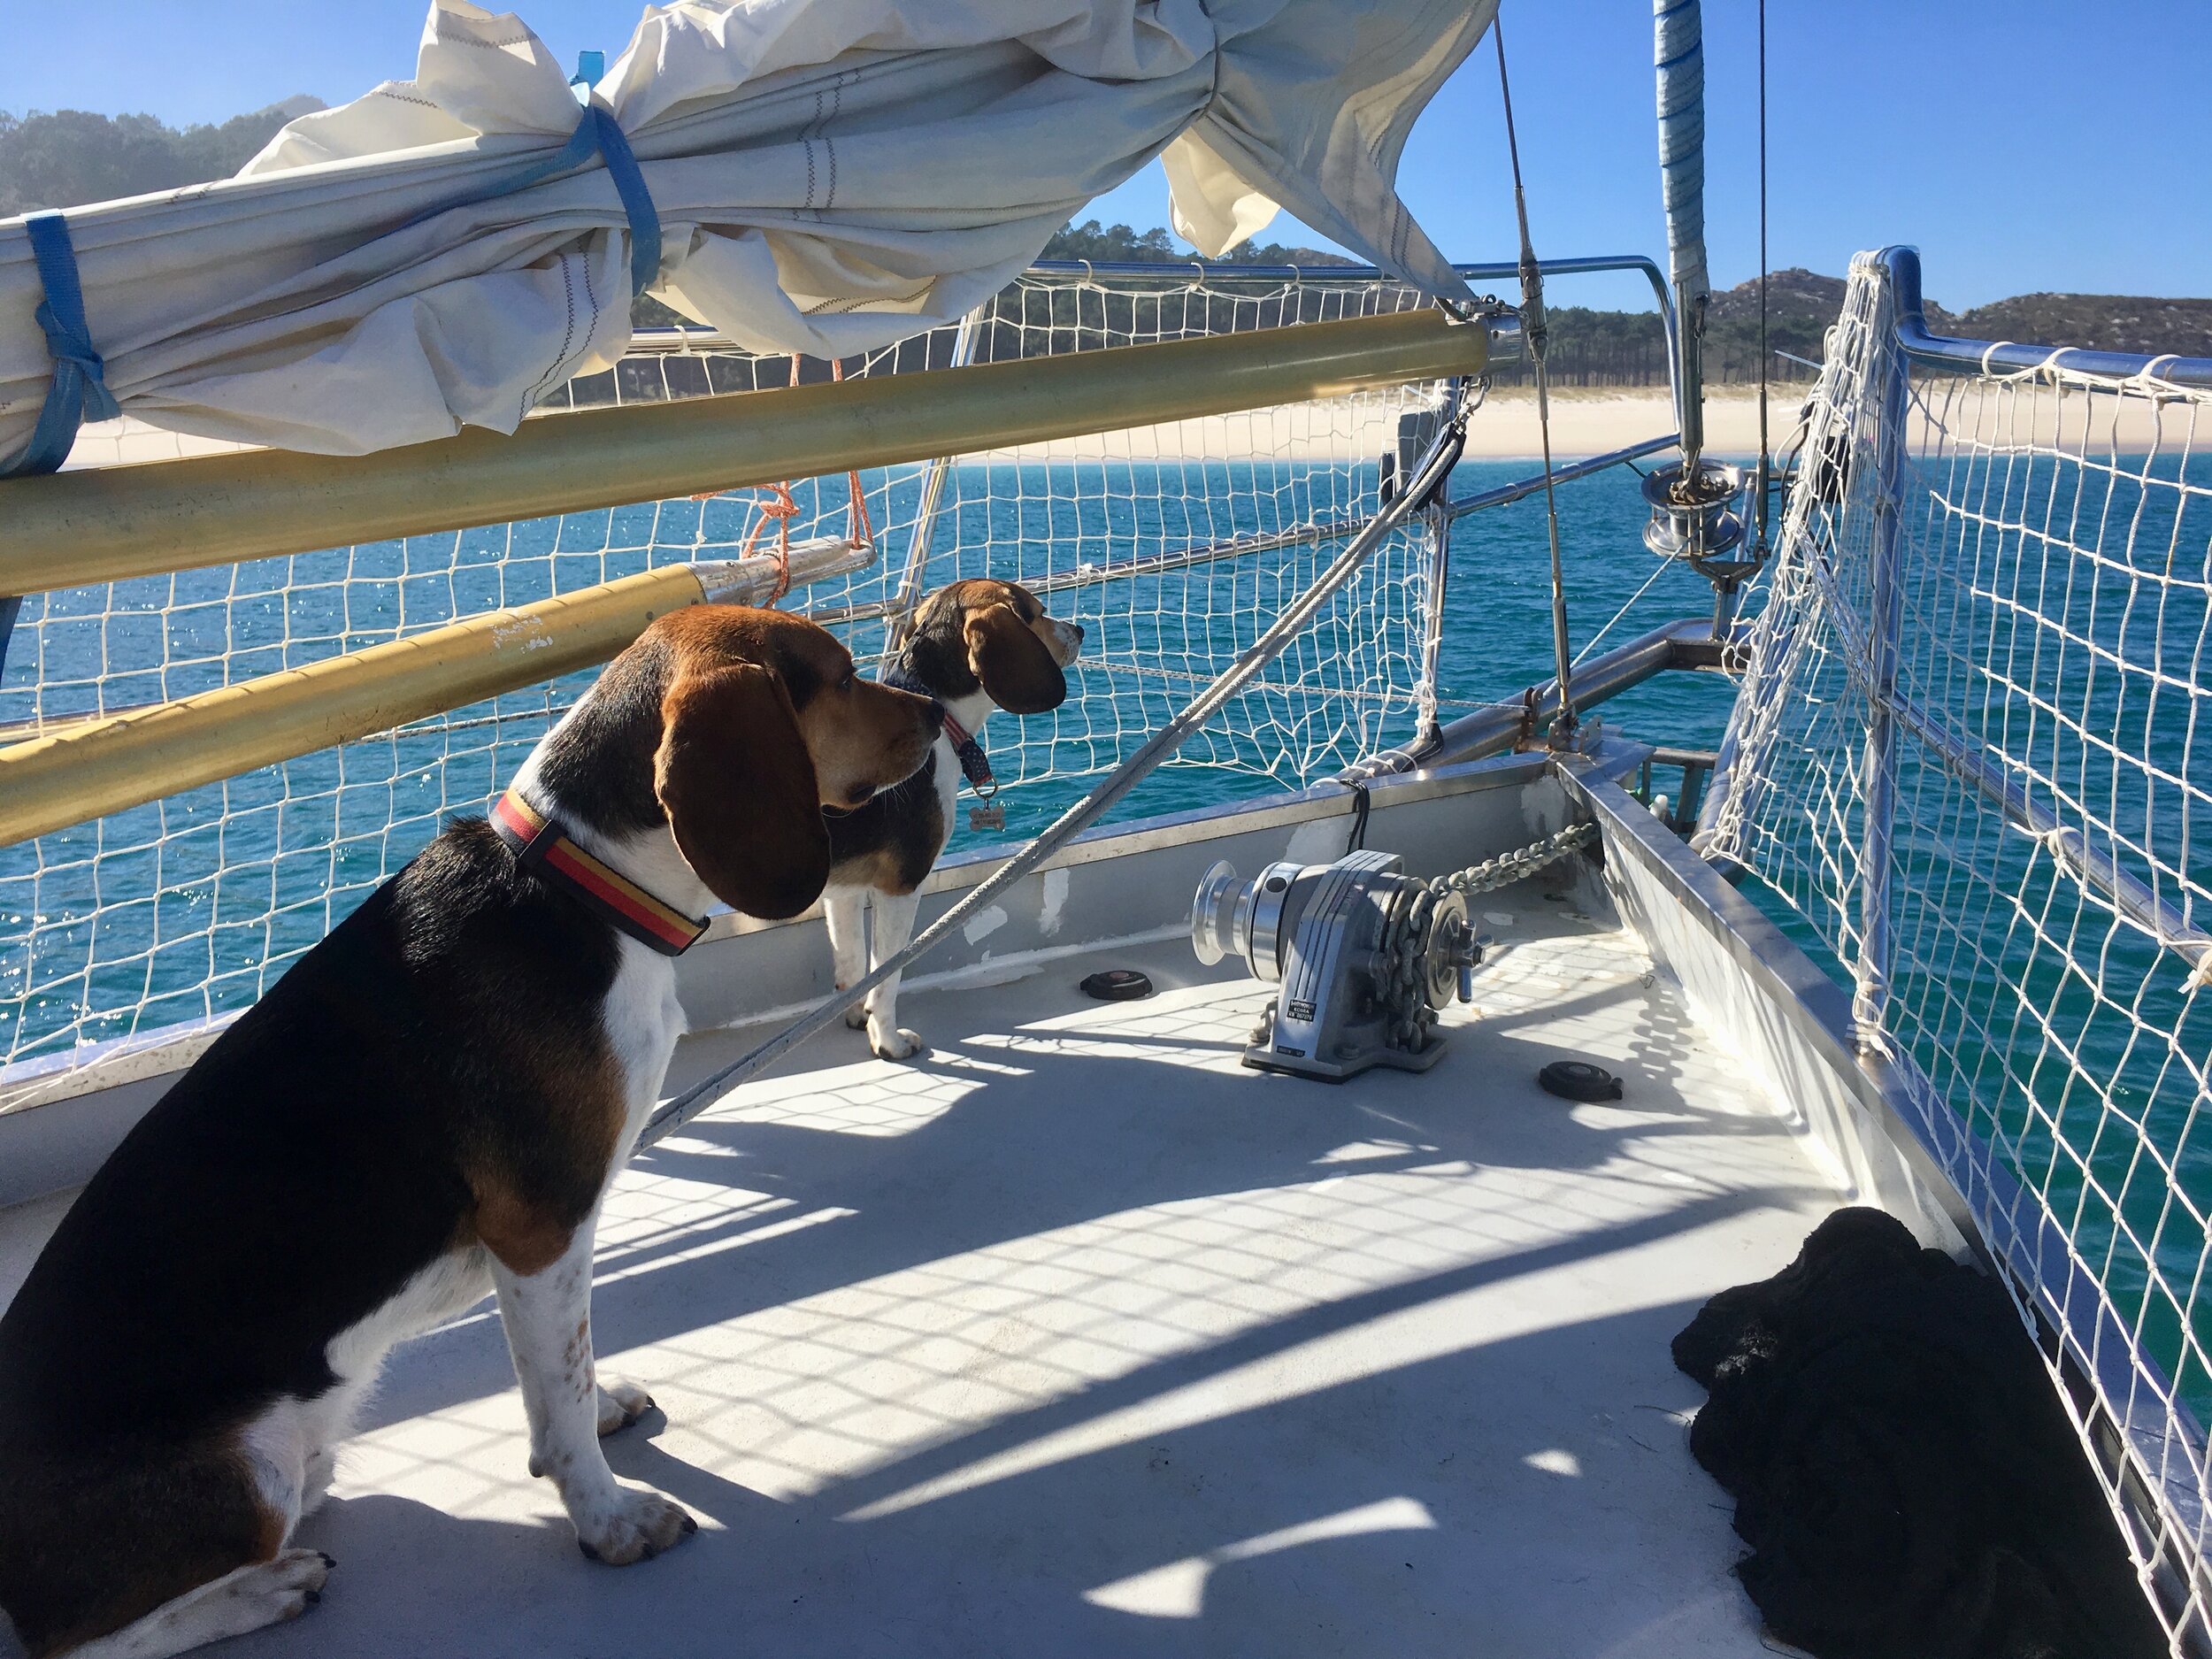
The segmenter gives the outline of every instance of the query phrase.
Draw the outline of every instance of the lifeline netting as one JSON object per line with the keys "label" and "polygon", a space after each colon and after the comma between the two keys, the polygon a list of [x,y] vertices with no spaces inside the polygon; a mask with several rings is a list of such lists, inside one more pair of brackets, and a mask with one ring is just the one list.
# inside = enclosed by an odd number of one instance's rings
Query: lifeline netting
{"label": "lifeline netting", "polygon": [[1888,267],[1862,255],[1830,344],[1729,740],[1733,769],[1702,849],[1746,864],[1855,990],[1862,1046],[1902,1058],[1930,1139],[2006,1265],[2102,1471],[2179,1654],[2206,1638],[2204,1417],[2212,1409],[2212,1310],[2203,1299],[2212,1254],[2212,1000],[2199,967],[2212,967],[2212,396],[2142,374],[2119,380],[2052,366],[2011,373],[1923,365],[1899,347]]}
{"label": "lifeline netting", "polygon": [[[789,539],[870,536],[876,556],[865,569],[794,590],[784,607],[836,626],[867,667],[883,649],[887,623],[948,580],[985,574],[1025,581],[1088,634],[1066,703],[1051,717],[994,718],[987,734],[1010,838],[1023,839],[1127,754],[1257,634],[1375,510],[1380,455],[1395,448],[1400,418],[1437,407],[1440,388],[1417,386],[862,473],[867,525],[854,526],[846,477],[794,481]],[[0,1111],[178,1063],[426,842],[451,815],[480,811],[592,675],[585,672],[0,850]],[[675,561],[726,558],[773,549],[779,529],[758,516],[771,492],[746,490],[263,560],[27,598],[0,687],[0,742],[34,734],[42,726],[187,695]],[[1140,814],[1309,781],[1412,734],[1432,581],[1424,531],[1397,533],[1302,637],[1125,805]],[[842,367],[847,375],[906,372],[1399,311],[1424,303],[1411,289],[1377,281],[1238,280],[1165,266],[1156,279],[1032,274],[964,322]],[[649,402],[787,385],[791,359],[749,357],[709,341],[647,341],[611,373],[570,384],[555,408]],[[95,431],[81,454],[122,458],[117,438]],[[802,380],[828,379],[829,365],[804,361]]]}

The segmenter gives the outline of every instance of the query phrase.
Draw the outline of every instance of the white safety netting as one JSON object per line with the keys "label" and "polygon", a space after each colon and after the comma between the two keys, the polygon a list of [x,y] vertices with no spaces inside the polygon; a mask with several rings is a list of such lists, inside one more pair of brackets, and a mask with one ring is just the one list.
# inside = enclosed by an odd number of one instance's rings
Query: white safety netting
{"label": "white safety netting", "polygon": [[[833,625],[871,666],[895,617],[949,580],[986,574],[1028,582],[1088,633],[1066,703],[1051,717],[995,717],[985,732],[1011,839],[1025,838],[1132,750],[1257,634],[1375,510],[1380,457],[1397,444],[1401,419],[1436,409],[1441,388],[1418,386],[861,473],[866,524],[856,532],[845,475],[792,483],[791,541],[865,534],[875,551],[866,569],[794,590],[784,607]],[[0,849],[0,1110],[31,1103],[179,1058],[178,1041],[241,1009],[457,813],[480,811],[591,676],[587,672]],[[727,558],[775,545],[774,491],[746,490],[327,550],[28,597],[0,685],[0,742],[66,720],[190,695],[675,561]],[[1432,591],[1426,531],[1394,534],[1301,640],[1125,805],[1125,817],[1304,783],[1411,736]],[[966,321],[841,366],[847,375],[891,373],[1372,314],[1425,303],[1413,289],[1387,282],[1208,279],[1169,266],[1156,279],[1026,277]],[[787,385],[793,359],[745,353],[725,341],[663,339],[560,392],[552,407],[640,403]],[[91,456],[127,439],[90,431],[80,447]],[[803,359],[803,380],[827,379],[829,365]]]}
{"label": "white safety netting", "polygon": [[[707,0],[649,9],[580,111],[568,73],[519,19],[457,0],[432,0],[415,77],[293,121],[237,179],[69,211],[89,339],[122,411],[170,430],[319,452],[354,453],[447,436],[466,424],[508,431],[565,380],[609,368],[629,342],[633,289],[649,293],[756,350],[846,358],[963,316],[1017,276],[1068,218],[1159,154],[1172,188],[1176,228],[1210,255],[1249,236],[1283,204],[1317,231],[1441,295],[1466,290],[1397,200],[1394,173],[1413,119],[1494,16],[1497,0]],[[0,224],[0,458],[22,446],[45,399],[52,359],[35,311],[44,290],[22,221]],[[598,140],[571,151],[582,120]]]}
{"label": "white safety netting", "polygon": [[1783,916],[1856,992],[1863,1047],[1895,1052],[1916,1087],[1924,1132],[1972,1208],[2076,1413],[2179,1655],[2207,1637],[2205,1413],[2212,1409],[2212,396],[2144,374],[2105,379],[2053,364],[2016,373],[1921,366],[1900,349],[1887,267],[1863,255],[1832,334],[1725,756],[1730,776],[1702,849],[1748,867]]}

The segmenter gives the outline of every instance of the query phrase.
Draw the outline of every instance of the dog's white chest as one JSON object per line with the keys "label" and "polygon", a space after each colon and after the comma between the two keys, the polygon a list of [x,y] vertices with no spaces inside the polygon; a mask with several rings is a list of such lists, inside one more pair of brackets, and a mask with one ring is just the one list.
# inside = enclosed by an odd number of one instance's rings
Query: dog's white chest
{"label": "dog's white chest", "polygon": [[674,961],[626,936],[619,941],[620,964],[602,1009],[607,1037],[625,1080],[625,1099],[628,1112],[627,1135],[634,1137],[658,1098],[669,1061],[678,1041],[689,1026],[677,994]]}

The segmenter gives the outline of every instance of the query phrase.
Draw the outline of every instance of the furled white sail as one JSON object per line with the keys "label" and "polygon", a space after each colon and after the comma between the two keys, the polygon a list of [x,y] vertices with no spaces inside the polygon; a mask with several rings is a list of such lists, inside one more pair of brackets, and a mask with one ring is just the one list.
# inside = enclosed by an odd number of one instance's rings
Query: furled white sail
{"label": "furled white sail", "polygon": [[[1009,281],[1081,205],[1164,150],[1179,231],[1211,253],[1252,234],[1283,204],[1316,229],[1439,294],[1464,291],[1394,193],[1395,164],[1415,116],[1487,27],[1498,0],[696,0],[651,9],[590,96],[625,134],[661,227],[660,257],[647,291],[757,349],[849,356],[957,317]],[[122,411],[172,430],[321,452],[354,453],[445,436],[467,424],[510,431],[550,388],[613,363],[630,335],[633,221],[609,167],[594,163],[516,188],[572,140],[582,111],[565,71],[523,22],[457,0],[433,0],[414,78],[290,123],[236,180],[69,211],[88,334]],[[20,220],[0,225],[0,460],[24,444],[47,392],[52,360],[36,313],[42,286]]]}

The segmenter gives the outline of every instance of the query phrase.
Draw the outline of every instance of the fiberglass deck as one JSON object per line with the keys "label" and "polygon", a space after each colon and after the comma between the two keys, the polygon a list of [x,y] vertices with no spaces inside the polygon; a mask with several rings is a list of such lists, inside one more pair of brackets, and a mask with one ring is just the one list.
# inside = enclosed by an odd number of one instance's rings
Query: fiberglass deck
{"label": "fiberglass deck", "polygon": [[[488,1306],[398,1352],[328,1504],[300,1532],[341,1563],[322,1604],[300,1623],[227,1644],[228,1655],[496,1656],[1258,1655],[1542,1656],[1761,1655],[1754,1616],[1727,1570],[1738,1553],[1724,1496],[1689,1460],[1683,1427],[1701,1394],[1669,1363],[1668,1340],[1712,1290],[1778,1269],[1836,1193],[1647,964],[1635,941],[1544,896],[1541,880],[1476,902],[1508,949],[1479,980],[1479,1024],[1451,1013],[1452,1052],[1425,1078],[1378,1071],[1340,1088],[1242,1071],[1236,1053],[1267,989],[1198,965],[1179,941],[1056,964],[1012,984],[908,996],[902,1011],[934,1045],[918,1064],[878,1063],[841,1027],[635,1164],[619,1182],[602,1232],[595,1319],[603,1370],[649,1386],[662,1409],[608,1446],[617,1474],[669,1492],[700,1518],[700,1535],[660,1560],[615,1571],[580,1558],[549,1487],[526,1476],[522,1414],[495,1314]],[[1597,1058],[1627,1078],[1620,1103],[1572,1106],[1535,1088],[1537,1067],[1563,1053]],[[0,1295],[11,1293],[60,1202],[0,1214]],[[1071,987],[1101,965],[1141,965],[1161,988],[1148,1002],[1100,1005]],[[671,1082],[698,1075],[759,1034],[710,1033],[686,1042]]]}

